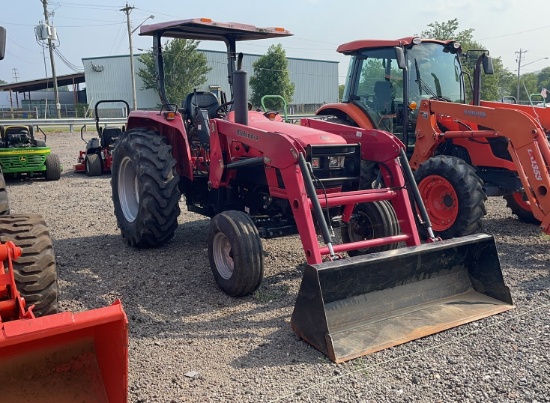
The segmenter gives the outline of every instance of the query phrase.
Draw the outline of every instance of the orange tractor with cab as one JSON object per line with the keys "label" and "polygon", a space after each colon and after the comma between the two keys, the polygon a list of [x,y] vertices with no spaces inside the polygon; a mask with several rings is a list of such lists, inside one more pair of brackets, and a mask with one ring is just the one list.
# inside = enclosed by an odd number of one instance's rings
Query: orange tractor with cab
{"label": "orange tractor with cab", "polygon": [[[543,232],[550,232],[550,202],[548,198],[550,152],[542,120],[522,108],[505,104],[480,101],[481,67],[488,74],[492,73],[492,61],[484,52],[476,61],[472,104],[465,104],[465,81],[460,59],[461,49],[459,42],[408,37],[395,40],[359,40],[340,45],[337,51],[351,57],[342,103],[324,104],[316,113],[333,121],[359,128],[384,130],[392,133],[404,143],[423,200],[436,235],[447,238],[474,233],[481,230],[486,196],[504,196],[512,210],[523,221],[541,223]],[[373,181],[377,178],[378,164],[365,163],[363,175]]]}

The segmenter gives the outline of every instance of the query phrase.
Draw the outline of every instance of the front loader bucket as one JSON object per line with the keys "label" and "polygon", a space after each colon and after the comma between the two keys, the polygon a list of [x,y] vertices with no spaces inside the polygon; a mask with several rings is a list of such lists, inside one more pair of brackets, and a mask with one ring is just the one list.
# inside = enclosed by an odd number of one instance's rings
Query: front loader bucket
{"label": "front loader bucket", "polygon": [[493,236],[484,234],[477,234],[464,237],[306,266],[290,325],[297,335],[338,363],[381,350],[508,310],[513,308],[511,295],[504,282]]}
{"label": "front loader bucket", "polygon": [[8,402],[127,402],[128,341],[127,318],[118,300],[111,306],[74,314],[69,312],[29,319],[24,319],[0,323],[0,401]]}

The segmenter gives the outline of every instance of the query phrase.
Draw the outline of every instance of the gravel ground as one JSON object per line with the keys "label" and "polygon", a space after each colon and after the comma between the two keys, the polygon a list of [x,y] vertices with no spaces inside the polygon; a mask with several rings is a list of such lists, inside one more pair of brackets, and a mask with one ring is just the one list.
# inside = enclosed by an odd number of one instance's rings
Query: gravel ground
{"label": "gravel ground", "polygon": [[264,241],[266,273],[263,284],[253,296],[233,300],[217,288],[208,264],[206,236],[209,220],[188,212],[182,213],[175,237],[168,245],[157,249],[137,250],[126,246],[120,235],[114,218],[109,176],[90,178],[71,171],[78,152],[84,145],[77,134],[56,133],[48,135],[48,143],[60,157],[64,167],[60,182],[47,182],[40,180],[7,182],[13,213],[41,213],[49,223],[57,257],[62,309],[75,312],[103,307],[120,297],[129,320],[129,401],[136,402],[302,401],[307,402],[391,401],[446,402],[513,401],[550,402],[550,237],[542,235],[536,226],[522,223],[513,217],[501,198],[490,198],[484,230],[495,235],[505,281],[511,290],[516,309],[339,365],[334,364],[293,334],[289,322],[301,276],[300,265],[304,259],[298,237]]}

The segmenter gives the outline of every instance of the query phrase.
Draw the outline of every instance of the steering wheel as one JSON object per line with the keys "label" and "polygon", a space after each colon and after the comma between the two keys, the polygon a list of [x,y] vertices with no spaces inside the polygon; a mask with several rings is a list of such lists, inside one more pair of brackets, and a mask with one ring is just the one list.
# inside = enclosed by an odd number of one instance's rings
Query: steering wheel
{"label": "steering wheel", "polygon": [[432,100],[442,101],[449,102],[453,102],[450,98],[443,96],[433,96],[429,98]]}
{"label": "steering wheel", "polygon": [[230,110],[229,106],[233,104],[235,102],[231,101],[227,101],[229,102],[222,103],[216,110],[216,115],[218,115],[220,117],[224,117],[228,114]]}

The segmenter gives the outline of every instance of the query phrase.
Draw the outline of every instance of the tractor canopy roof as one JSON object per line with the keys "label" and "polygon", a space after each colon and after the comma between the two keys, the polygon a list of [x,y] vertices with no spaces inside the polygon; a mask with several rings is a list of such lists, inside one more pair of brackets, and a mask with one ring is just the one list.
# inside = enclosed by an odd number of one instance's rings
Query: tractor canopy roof
{"label": "tractor canopy roof", "polygon": [[369,49],[402,46],[406,47],[423,42],[439,43],[445,47],[455,47],[457,43],[459,49],[460,45],[456,41],[452,40],[425,39],[417,37],[406,37],[401,39],[391,40],[369,39],[357,40],[340,45],[337,49],[338,53],[351,54],[364,49]]}
{"label": "tractor canopy roof", "polygon": [[158,36],[185,39],[200,40],[236,41],[264,39],[291,36],[293,34],[283,28],[275,27],[260,28],[252,25],[239,23],[227,22],[215,22],[207,18],[199,18],[195,19],[181,20],[155,24],[145,25],[140,28],[140,35],[145,36]]}

